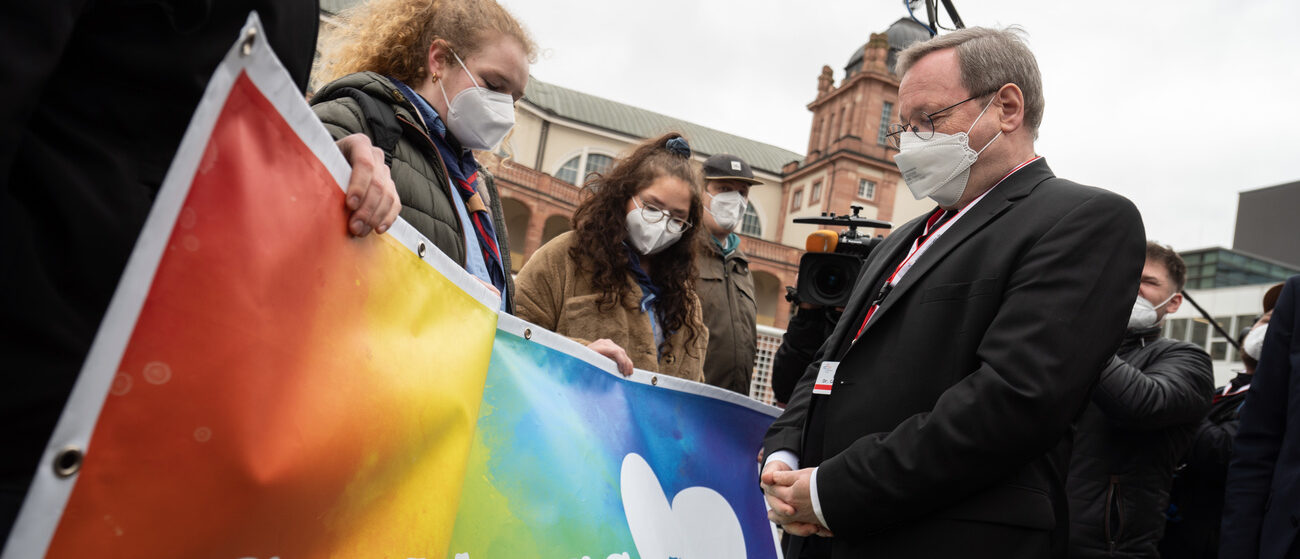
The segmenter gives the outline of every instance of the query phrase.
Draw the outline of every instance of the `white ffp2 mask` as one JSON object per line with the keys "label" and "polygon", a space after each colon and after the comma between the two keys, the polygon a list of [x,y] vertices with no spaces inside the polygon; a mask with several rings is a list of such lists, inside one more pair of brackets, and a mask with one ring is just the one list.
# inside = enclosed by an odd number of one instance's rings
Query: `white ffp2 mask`
{"label": "white ffp2 mask", "polygon": [[1138,295],[1133,306],[1128,324],[1128,329],[1138,329],[1147,328],[1155,325],[1159,319],[1157,308],[1162,307],[1168,303],[1177,293],[1170,295],[1167,299],[1160,303],[1155,305],[1140,295]]}
{"label": "white ffp2 mask", "polygon": [[708,209],[714,220],[722,229],[732,231],[740,222],[747,205],[747,199],[737,191],[729,191],[717,194],[710,194],[712,200]]}
{"label": "white ffp2 mask", "polygon": [[969,146],[969,132],[992,104],[992,98],[968,130],[950,135],[937,132],[928,140],[922,140],[912,133],[904,132],[900,138],[900,150],[894,159],[907,186],[917,200],[928,196],[942,207],[954,208],[967,188],[971,166],[977,161],[979,155],[1001,135],[1001,130],[978,153]]}
{"label": "white ffp2 mask", "polygon": [[508,94],[497,92],[481,87],[458,56],[453,52],[454,56],[465,72],[470,78],[473,85],[457,94],[455,98],[449,100],[440,79],[438,83],[448,107],[448,113],[445,120],[448,129],[460,143],[464,147],[475,150],[491,150],[502,142],[515,123],[513,98]]}
{"label": "white ffp2 mask", "polygon": [[637,207],[628,213],[626,217],[628,235],[628,239],[639,253],[647,256],[655,254],[669,247],[680,239],[682,232],[673,232],[668,229],[670,219],[667,215],[655,223],[647,220],[639,204],[634,197],[633,202]]}
{"label": "white ffp2 mask", "polygon": [[1258,361],[1262,352],[1262,348],[1267,331],[1268,324],[1264,324],[1252,329],[1245,337],[1242,344],[1242,350],[1252,358]]}

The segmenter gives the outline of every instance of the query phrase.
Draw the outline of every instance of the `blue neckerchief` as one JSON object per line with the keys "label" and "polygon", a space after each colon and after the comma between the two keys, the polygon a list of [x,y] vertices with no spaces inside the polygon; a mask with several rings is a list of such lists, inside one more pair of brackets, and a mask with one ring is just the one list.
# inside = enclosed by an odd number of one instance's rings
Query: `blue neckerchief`
{"label": "blue neckerchief", "polygon": [[640,303],[640,309],[648,314],[652,325],[652,329],[657,347],[662,347],[665,337],[655,309],[656,303],[659,293],[658,287],[654,285],[653,281],[641,266],[639,262],[640,255],[625,242],[624,246],[628,253],[629,263],[629,270],[642,291],[642,297]]}
{"label": "blue neckerchief", "polygon": [[727,236],[725,244],[719,242],[715,236],[710,235],[710,238],[714,244],[716,246],[721,250],[724,256],[729,255],[737,249],[740,242],[739,236],[733,232]]}
{"label": "blue neckerchief", "polygon": [[[460,196],[462,205],[478,194],[477,183],[478,165],[470,150],[461,148],[458,142],[448,132],[447,128],[431,105],[407,85],[397,79],[390,76],[392,82],[411,102],[419,112],[427,127],[433,132],[432,139],[450,176],[452,187]],[[504,267],[493,221],[485,211],[476,211],[469,214],[472,223],[466,224],[476,237],[489,275],[488,280],[501,292],[503,308],[508,308],[506,303],[507,293]]]}

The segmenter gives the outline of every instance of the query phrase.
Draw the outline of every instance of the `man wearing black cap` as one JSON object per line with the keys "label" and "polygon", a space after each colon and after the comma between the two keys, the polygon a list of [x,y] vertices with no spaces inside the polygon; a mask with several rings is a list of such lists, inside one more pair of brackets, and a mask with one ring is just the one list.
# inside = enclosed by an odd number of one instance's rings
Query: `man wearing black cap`
{"label": "man wearing black cap", "polygon": [[696,286],[709,336],[709,341],[704,366],[706,383],[748,395],[756,351],[756,317],[757,307],[752,276],[749,270],[748,259],[739,248],[740,238],[734,231],[740,223],[748,205],[748,193],[751,186],[762,183],[753,178],[753,172],[747,163],[734,155],[716,154],[706,160],[703,167],[705,186],[703,224],[709,234],[697,254],[696,261],[698,276]]}

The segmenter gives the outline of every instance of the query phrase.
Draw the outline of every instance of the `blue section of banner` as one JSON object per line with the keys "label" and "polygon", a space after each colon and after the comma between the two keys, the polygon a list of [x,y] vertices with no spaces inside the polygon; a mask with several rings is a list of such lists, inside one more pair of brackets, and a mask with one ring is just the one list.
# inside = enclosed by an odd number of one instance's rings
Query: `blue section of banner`
{"label": "blue section of banner", "polygon": [[775,557],[772,532],[758,484],[757,452],[772,416],[716,398],[624,380],[554,348],[498,330],[450,555],[467,552],[471,558],[511,556],[568,557],[690,557],[704,550],[731,550],[743,557]]}

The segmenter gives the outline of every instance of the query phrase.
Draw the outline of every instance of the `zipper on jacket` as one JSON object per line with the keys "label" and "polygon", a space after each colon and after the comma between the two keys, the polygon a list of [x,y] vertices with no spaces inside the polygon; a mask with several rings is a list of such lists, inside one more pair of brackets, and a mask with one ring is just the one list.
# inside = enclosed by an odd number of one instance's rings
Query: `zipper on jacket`
{"label": "zipper on jacket", "polygon": [[[732,326],[733,341],[735,338],[734,326],[736,305],[733,299],[735,294],[733,290],[734,286],[732,282],[727,254],[722,254],[722,267],[724,279],[723,287],[727,308],[726,319]],[[740,362],[740,354],[738,344],[732,344],[731,369],[733,374],[737,368],[735,365]]]}
{"label": "zipper on jacket", "polygon": [[[395,114],[396,119],[420,134],[428,143],[433,155],[431,158],[442,175],[440,175],[447,178],[447,189],[446,194],[449,196],[458,196],[459,194],[455,190],[455,186],[451,184],[451,179],[448,171],[444,163],[441,159],[441,155],[440,151],[434,142],[425,130],[410,121],[399,114]],[[474,233],[465,230],[459,219],[456,220],[458,232],[462,235]],[[458,263],[461,267],[465,267],[469,255],[465,253],[463,261]],[[449,198],[449,202],[455,205],[455,200]],[[463,246],[461,250],[465,250]]]}
{"label": "zipper on jacket", "polygon": [[1116,552],[1119,538],[1124,524],[1122,500],[1118,475],[1110,475],[1106,501],[1106,510],[1104,516],[1104,524],[1105,536],[1108,547],[1108,553],[1112,555]]}

